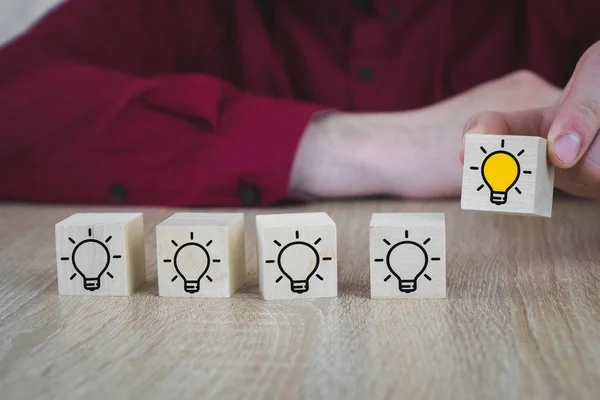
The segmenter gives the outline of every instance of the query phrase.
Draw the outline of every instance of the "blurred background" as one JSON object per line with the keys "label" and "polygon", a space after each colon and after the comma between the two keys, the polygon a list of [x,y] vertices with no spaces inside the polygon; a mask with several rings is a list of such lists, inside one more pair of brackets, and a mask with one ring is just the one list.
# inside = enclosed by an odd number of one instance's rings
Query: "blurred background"
{"label": "blurred background", "polygon": [[27,28],[33,22],[43,15],[46,11],[64,0],[0,0],[0,46]]}

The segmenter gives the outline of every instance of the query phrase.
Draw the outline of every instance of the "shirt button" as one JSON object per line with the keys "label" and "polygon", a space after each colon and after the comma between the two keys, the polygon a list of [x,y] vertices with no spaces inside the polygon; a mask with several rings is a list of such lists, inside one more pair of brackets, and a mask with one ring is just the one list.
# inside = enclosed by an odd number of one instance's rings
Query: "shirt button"
{"label": "shirt button", "polygon": [[364,67],[360,67],[357,71],[357,78],[362,81],[369,81],[373,79],[373,77],[374,73],[372,68],[368,66],[362,66]]}
{"label": "shirt button", "polygon": [[128,192],[127,188],[124,186],[120,184],[115,184],[110,187],[110,194],[111,200],[112,200],[116,202],[122,201],[126,199]]}
{"label": "shirt button", "polygon": [[336,25],[339,21],[338,16],[334,11],[330,11],[326,13],[325,20],[328,24],[332,25]]}
{"label": "shirt button", "polygon": [[254,206],[259,204],[261,200],[261,193],[260,189],[256,186],[252,184],[248,183],[244,183],[239,186],[239,196],[241,203],[245,206]]}
{"label": "shirt button", "polygon": [[371,0],[354,0],[354,5],[362,11],[368,12],[366,11],[371,11],[373,7],[372,2]]}
{"label": "shirt button", "polygon": [[388,14],[389,18],[395,19],[399,17],[400,11],[399,7],[396,5],[391,5],[388,10]]}

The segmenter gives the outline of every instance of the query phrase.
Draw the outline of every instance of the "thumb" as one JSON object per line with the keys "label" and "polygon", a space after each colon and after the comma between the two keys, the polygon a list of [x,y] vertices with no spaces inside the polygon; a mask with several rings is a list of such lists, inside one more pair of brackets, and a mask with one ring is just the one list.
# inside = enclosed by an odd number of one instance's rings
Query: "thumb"
{"label": "thumb", "polygon": [[568,86],[562,102],[558,106],[555,119],[549,130],[548,139],[550,143],[549,150],[549,156],[554,165],[560,168],[570,168],[579,162],[592,143],[600,128],[600,72],[600,42],[588,49],[588,50],[580,60]]}

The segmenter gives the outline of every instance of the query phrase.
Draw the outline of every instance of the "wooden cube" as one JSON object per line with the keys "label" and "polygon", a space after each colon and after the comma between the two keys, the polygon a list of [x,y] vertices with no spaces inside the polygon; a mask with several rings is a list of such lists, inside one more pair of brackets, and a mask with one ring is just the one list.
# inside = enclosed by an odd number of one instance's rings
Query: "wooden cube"
{"label": "wooden cube", "polygon": [[377,213],[372,215],[370,226],[370,253],[371,297],[376,298],[446,298],[445,218],[443,213]]}
{"label": "wooden cube", "polygon": [[244,284],[246,275],[245,262],[244,217],[243,213],[176,213],[161,223],[156,228],[159,295],[171,297],[204,297],[225,298],[230,297]]}
{"label": "wooden cube", "polygon": [[58,286],[59,295],[90,295],[123,296],[130,295],[139,286],[146,282],[146,272],[144,248],[144,232],[143,217],[141,213],[78,213],[67,218],[55,225]]}
{"label": "wooden cube", "polygon": [[539,137],[529,136],[467,134],[465,138],[465,147],[461,205],[462,209],[550,217],[552,212],[554,177],[554,168],[547,157],[547,140]]}
{"label": "wooden cube", "polygon": [[259,284],[263,296],[265,300],[328,297],[337,297],[337,235],[335,223],[326,213],[307,213],[260,215],[256,217],[256,226],[258,239],[259,261]]}

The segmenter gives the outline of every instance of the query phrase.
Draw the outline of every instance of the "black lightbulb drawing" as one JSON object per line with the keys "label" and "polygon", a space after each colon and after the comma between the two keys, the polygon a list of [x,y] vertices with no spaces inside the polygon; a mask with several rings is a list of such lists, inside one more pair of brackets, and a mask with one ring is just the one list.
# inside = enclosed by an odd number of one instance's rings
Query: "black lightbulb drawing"
{"label": "black lightbulb drawing", "polygon": [[180,246],[175,240],[171,240],[172,245],[177,248],[172,259],[164,259],[164,263],[173,263],[176,274],[171,280],[172,283],[180,277],[183,281],[185,292],[192,294],[199,292],[201,281],[204,278],[211,282],[214,280],[207,274],[212,263],[220,263],[221,259],[212,258],[208,248],[214,242],[210,240],[204,245],[194,241],[194,233],[190,232],[190,241],[185,243]]}
{"label": "black lightbulb drawing", "polygon": [[440,261],[439,257],[430,257],[425,247],[432,239],[428,238],[421,243],[409,239],[409,231],[405,229],[405,239],[393,244],[388,240],[384,238],[383,241],[389,248],[385,257],[374,259],[375,262],[385,262],[387,267],[391,273],[384,278],[385,283],[393,276],[397,278],[400,292],[409,293],[417,291],[417,281],[422,275],[431,282],[431,277],[425,273],[430,261]]}
{"label": "black lightbulb drawing", "polygon": [[276,246],[280,248],[276,259],[271,259],[264,261],[269,264],[276,263],[282,275],[277,278],[276,283],[280,282],[284,276],[289,280],[291,291],[299,294],[307,292],[310,288],[309,284],[311,277],[316,276],[319,280],[323,281],[323,277],[317,273],[322,261],[331,261],[333,257],[321,257],[316,247],[320,243],[322,239],[318,238],[311,243],[306,241],[300,240],[300,232],[296,229],[294,240],[284,245],[277,240],[273,241]]}
{"label": "black lightbulb drawing", "polygon": [[93,291],[100,289],[102,276],[105,274],[113,280],[114,277],[108,270],[112,259],[120,259],[122,255],[112,255],[107,244],[111,241],[112,236],[108,236],[103,242],[92,237],[92,229],[88,228],[88,238],[78,242],[71,237],[67,238],[75,246],[70,257],[61,257],[61,261],[71,261],[76,273],[70,276],[70,280],[75,279],[79,273],[83,281],[84,290]]}

